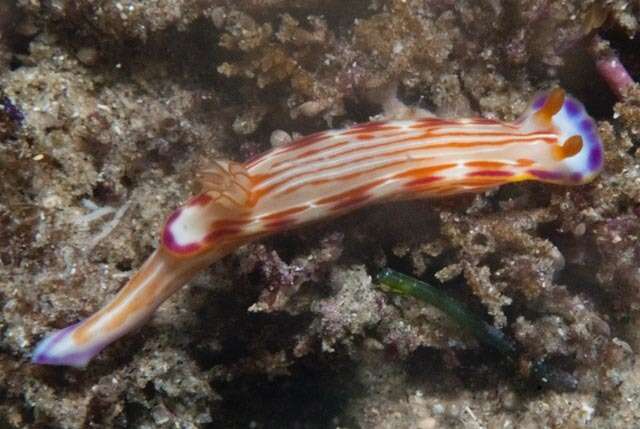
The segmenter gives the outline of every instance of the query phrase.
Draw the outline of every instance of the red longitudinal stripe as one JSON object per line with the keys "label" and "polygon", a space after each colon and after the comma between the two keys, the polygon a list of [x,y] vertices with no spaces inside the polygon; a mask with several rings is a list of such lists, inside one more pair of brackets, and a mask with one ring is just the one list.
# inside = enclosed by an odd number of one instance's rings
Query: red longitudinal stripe
{"label": "red longitudinal stripe", "polygon": [[184,205],[191,206],[203,206],[207,204],[212,201],[213,198],[209,195],[205,193],[198,195],[190,200]]}
{"label": "red longitudinal stripe", "polygon": [[234,228],[228,227],[230,228],[223,228],[214,230],[207,234],[203,241],[209,243],[222,238],[225,238],[229,236],[239,235],[242,230],[241,228]]}
{"label": "red longitudinal stripe", "polygon": [[468,178],[469,177],[481,176],[498,177],[507,177],[512,176],[515,174],[514,173],[510,171],[498,170],[478,170],[480,171],[475,171],[467,173]]}
{"label": "red longitudinal stripe", "polygon": [[389,123],[383,122],[371,122],[369,123],[365,123],[360,126],[356,126],[348,129],[340,133],[341,136],[350,136],[360,134],[364,132],[369,133],[384,131],[390,131],[402,129],[398,126]]}
{"label": "red longitudinal stripe", "polygon": [[406,188],[411,188],[424,187],[424,186],[433,184],[438,181],[442,180],[444,178],[441,176],[427,176],[429,177],[424,177],[417,179],[412,180],[404,184],[405,189]]}
{"label": "red longitudinal stripe", "polygon": [[493,125],[516,130],[519,128],[512,124],[490,119],[482,118],[471,118],[464,121],[433,118],[425,118],[416,121],[416,123],[410,126],[411,129],[421,129],[429,127],[463,126],[478,125]]}
{"label": "red longitudinal stripe", "polygon": [[338,202],[330,208],[335,211],[343,210],[357,206],[363,204],[372,197],[366,194],[358,196],[354,197],[351,197]]}
{"label": "red longitudinal stripe", "polygon": [[210,224],[211,229],[224,229],[244,226],[250,223],[252,220],[243,218],[244,219],[224,219],[216,220]]}
{"label": "red longitudinal stripe", "polygon": [[379,179],[372,182],[357,187],[342,193],[319,199],[315,201],[316,204],[321,205],[337,202],[341,200],[347,200],[356,198],[362,195],[386,181],[385,179]]}
{"label": "red longitudinal stripe", "polygon": [[284,217],[281,219],[276,219],[272,221],[264,223],[264,227],[272,231],[277,230],[282,230],[290,227],[294,225],[297,221],[294,217]]}
{"label": "red longitudinal stripe", "polygon": [[495,177],[496,178],[486,177],[468,177],[463,179],[459,179],[455,180],[452,184],[462,186],[470,186],[479,187],[496,186],[508,182],[509,180],[505,178],[501,178]]}
{"label": "red longitudinal stripe", "polygon": [[275,220],[280,218],[289,216],[294,215],[307,209],[307,206],[298,206],[266,215],[260,217],[260,220],[264,221],[268,221]]}
{"label": "red longitudinal stripe", "polygon": [[470,118],[468,123],[472,124],[483,125],[496,125],[501,126],[512,129],[518,129],[518,127],[510,123],[506,123],[504,122],[486,118],[477,117],[475,118]]}

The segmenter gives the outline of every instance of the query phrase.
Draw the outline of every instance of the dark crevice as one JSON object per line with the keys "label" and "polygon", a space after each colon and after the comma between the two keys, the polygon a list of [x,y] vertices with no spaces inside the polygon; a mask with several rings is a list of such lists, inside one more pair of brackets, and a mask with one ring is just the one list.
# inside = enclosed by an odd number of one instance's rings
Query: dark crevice
{"label": "dark crevice", "polygon": [[[260,428],[272,428],[283,427],[290,428],[321,429],[347,425],[354,422],[346,421],[343,416],[344,410],[348,409],[348,403],[361,388],[357,384],[353,365],[340,352],[329,356],[325,355],[320,359],[325,362],[318,362],[310,358],[302,358],[290,369],[291,375],[284,377],[275,377],[270,379],[262,374],[240,376],[228,383],[216,383],[216,390],[223,398],[219,411],[214,414],[214,421],[207,427],[245,428],[249,427]],[[247,398],[260,398],[255,401]]]}
{"label": "dark crevice", "polygon": [[569,93],[583,103],[588,113],[596,120],[606,120],[611,119],[613,112],[613,107],[617,100],[605,81],[601,78],[596,69],[593,56],[589,54],[584,43],[579,45],[568,54],[563,56],[564,64],[559,71],[560,85]]}
{"label": "dark crevice", "polygon": [[613,27],[601,33],[602,38],[608,41],[612,49],[616,51],[621,61],[633,79],[637,82],[640,78],[640,38],[637,36],[631,39],[625,32],[620,29]]}

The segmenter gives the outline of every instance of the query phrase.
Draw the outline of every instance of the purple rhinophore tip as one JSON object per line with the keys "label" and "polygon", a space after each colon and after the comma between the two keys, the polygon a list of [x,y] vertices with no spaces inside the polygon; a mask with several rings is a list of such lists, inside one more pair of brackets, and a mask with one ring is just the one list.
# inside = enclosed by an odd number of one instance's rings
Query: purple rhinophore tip
{"label": "purple rhinophore tip", "polygon": [[542,95],[535,99],[535,100],[532,105],[532,108],[535,110],[542,108],[547,98],[547,95]]}

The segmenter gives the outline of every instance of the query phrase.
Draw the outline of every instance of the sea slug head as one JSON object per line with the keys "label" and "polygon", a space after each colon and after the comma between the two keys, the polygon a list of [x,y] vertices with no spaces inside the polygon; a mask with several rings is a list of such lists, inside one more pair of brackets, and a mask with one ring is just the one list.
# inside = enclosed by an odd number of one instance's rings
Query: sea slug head
{"label": "sea slug head", "polygon": [[529,174],[541,181],[563,184],[581,184],[591,181],[602,170],[604,154],[602,142],[598,134],[596,124],[579,101],[565,94],[562,89],[557,88],[546,93],[540,95],[535,99],[527,113],[523,116],[522,123],[527,127],[537,130],[548,130],[557,134],[559,144],[553,145],[550,160],[542,165],[529,170]]}

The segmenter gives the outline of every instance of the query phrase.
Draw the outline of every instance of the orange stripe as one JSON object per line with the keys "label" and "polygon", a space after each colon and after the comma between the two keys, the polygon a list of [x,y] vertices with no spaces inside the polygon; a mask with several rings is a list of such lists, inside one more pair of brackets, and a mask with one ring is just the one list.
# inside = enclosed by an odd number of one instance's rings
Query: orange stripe
{"label": "orange stripe", "polygon": [[463,164],[467,167],[470,167],[487,168],[487,169],[507,167],[511,165],[503,162],[493,161],[469,161],[471,162],[466,162]]}
{"label": "orange stripe", "polygon": [[269,173],[267,174],[252,174],[251,177],[251,184],[255,186],[273,177],[273,174]]}
{"label": "orange stripe", "polygon": [[522,159],[517,159],[518,165],[526,167],[535,164],[535,163],[533,160],[529,159],[524,159],[520,158]]}
{"label": "orange stripe", "polygon": [[476,176],[478,177],[468,177],[464,179],[458,179],[454,181],[455,185],[478,186],[494,186],[510,182],[509,178],[498,178],[482,177]]}
{"label": "orange stripe", "polygon": [[376,137],[374,134],[371,134],[364,133],[356,135],[356,138],[359,140],[370,140]]}
{"label": "orange stripe", "polygon": [[457,164],[453,163],[443,164],[427,167],[415,169],[404,171],[395,175],[394,178],[414,178],[419,179],[427,176],[431,176],[435,173],[457,166]]}

